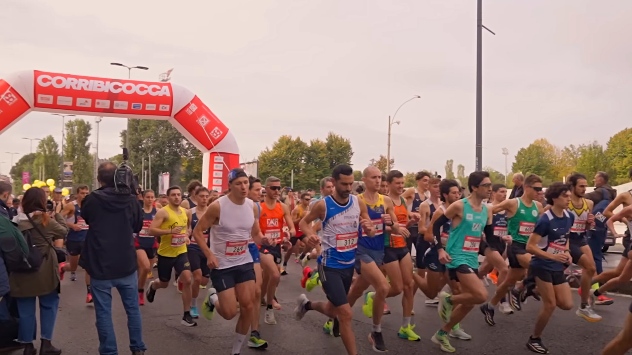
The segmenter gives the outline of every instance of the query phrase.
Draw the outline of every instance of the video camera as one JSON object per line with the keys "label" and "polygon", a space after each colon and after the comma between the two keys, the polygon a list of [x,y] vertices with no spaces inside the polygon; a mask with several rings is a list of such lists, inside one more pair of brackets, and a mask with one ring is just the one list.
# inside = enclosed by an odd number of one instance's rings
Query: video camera
{"label": "video camera", "polygon": [[129,156],[127,148],[123,148],[123,161],[115,171],[114,178],[114,187],[116,192],[120,194],[131,194],[136,195],[139,193],[139,189],[138,176],[134,174],[132,170],[128,164]]}

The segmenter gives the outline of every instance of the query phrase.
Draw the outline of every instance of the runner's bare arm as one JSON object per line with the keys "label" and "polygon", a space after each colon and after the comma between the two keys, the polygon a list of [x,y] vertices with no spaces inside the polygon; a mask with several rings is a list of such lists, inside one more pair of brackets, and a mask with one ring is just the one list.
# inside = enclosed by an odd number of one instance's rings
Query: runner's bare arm
{"label": "runner's bare arm", "polygon": [[309,249],[315,247],[319,240],[313,227],[311,223],[318,219],[324,220],[326,216],[326,205],[324,200],[320,200],[315,203],[309,212],[299,223],[299,227],[307,238],[303,241],[308,245]]}
{"label": "runner's bare arm", "polygon": [[617,237],[621,236],[617,232],[614,226],[614,222],[620,222],[626,219],[628,219],[632,218],[632,205],[631,205],[624,208],[620,211],[609,218],[606,222],[606,224],[608,228],[613,235]]}
{"label": "runner's bare arm", "polygon": [[588,216],[586,228],[588,231],[594,224],[594,216],[592,212],[594,207],[594,202],[591,200],[587,199],[588,212]]}
{"label": "runner's bare arm", "polygon": [[[203,232],[215,225],[219,221],[220,213],[220,207],[218,201],[214,201],[207,209],[203,216],[199,217],[198,222],[193,230],[192,234],[198,246],[202,251],[207,258],[207,259],[211,257],[211,252],[209,248],[206,244],[205,238]],[[212,233],[210,237],[212,239]]]}
{"label": "runner's bare arm", "polygon": [[149,235],[158,237],[163,235],[172,233],[172,229],[161,229],[160,226],[168,216],[166,209],[161,209],[157,211],[156,215],[151,224],[148,230]]}
{"label": "runner's bare arm", "polygon": [[412,199],[414,198],[415,192],[415,188],[410,187],[412,188],[407,188],[401,196],[403,197],[407,204],[411,203]]}
{"label": "runner's bare arm", "polygon": [[297,223],[298,223],[299,217],[299,208],[298,206],[293,209],[291,213],[292,220]]}
{"label": "runner's bare arm", "polygon": [[157,210],[162,208],[163,206],[159,203],[157,202],[156,201],[154,206]]}
{"label": "runner's bare arm", "polygon": [[291,237],[293,237],[297,234],[295,229],[293,220],[290,211],[289,206],[285,204],[282,204],[282,206],[284,214],[284,219],[289,231]]}
{"label": "runner's bare arm", "polygon": [[516,212],[517,207],[517,203],[516,199],[508,199],[492,207],[492,214],[496,214],[500,212],[505,211],[508,217],[513,216]]}
{"label": "runner's bare arm", "polygon": [[422,203],[419,208],[420,220],[419,219],[418,229],[418,233],[424,236],[426,232],[429,228],[431,232],[431,230],[426,223],[429,217],[430,213],[430,205],[426,203]]}
{"label": "runner's bare arm", "polygon": [[189,209],[191,208],[189,203],[188,199],[184,199],[181,203],[180,206],[188,210]]}
{"label": "runner's bare arm", "polygon": [[456,228],[455,221],[456,220],[460,221],[462,219],[463,209],[463,202],[460,200],[454,203],[450,204],[450,206],[445,210],[444,215],[450,220],[452,220],[452,224],[451,228]]}
{"label": "runner's bare arm", "polygon": [[[424,240],[428,242],[432,242],[435,241],[432,228],[428,228],[425,226],[423,227],[424,233],[423,232]],[[443,210],[441,209],[437,209],[433,215],[430,222],[429,226],[433,226],[436,221],[442,216],[444,215]],[[419,229],[421,234],[421,232],[422,228],[420,227]],[[421,223],[420,221],[420,225],[421,227]]]}
{"label": "runner's bare arm", "polygon": [[[365,234],[370,237],[374,237],[376,232],[375,228],[372,222],[369,217],[368,210],[367,206],[363,200],[357,199],[360,209],[360,217],[359,221],[362,228]],[[394,222],[397,220],[393,221]]]}
{"label": "runner's bare arm", "polygon": [[626,202],[627,198],[628,198],[629,194],[618,194],[612,202],[610,202],[604,211],[603,214],[606,218],[610,218],[614,215],[614,211],[617,207],[625,202]]}
{"label": "runner's bare arm", "polygon": [[[390,228],[393,233],[398,235],[402,235],[407,238],[410,234],[406,228],[400,226],[396,215],[394,210],[394,206],[393,202],[391,198],[385,198],[384,201],[385,201],[386,213],[389,214],[393,225]],[[406,232],[402,231],[406,229]],[[367,214],[368,216],[368,211]]]}
{"label": "runner's bare arm", "polygon": [[536,204],[538,211],[538,215],[542,215],[546,210],[544,206],[538,201],[534,201],[535,205]]}
{"label": "runner's bare arm", "polygon": [[255,217],[254,223],[251,232],[251,236],[255,243],[256,244],[260,246],[260,245],[265,244],[269,244],[269,243],[268,239],[264,237],[261,231],[259,223],[260,216],[260,212],[259,208],[255,203],[253,206],[254,217]]}

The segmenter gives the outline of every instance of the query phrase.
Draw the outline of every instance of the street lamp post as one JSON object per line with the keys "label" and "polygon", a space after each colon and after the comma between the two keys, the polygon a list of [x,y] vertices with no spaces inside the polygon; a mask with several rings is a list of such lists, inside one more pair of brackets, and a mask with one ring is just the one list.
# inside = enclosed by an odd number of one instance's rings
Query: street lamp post
{"label": "street lamp post", "polygon": [[98,188],[97,176],[97,172],[99,163],[99,132],[100,122],[102,121],[102,117],[97,117],[95,118],[96,130],[96,144],[95,161],[95,165],[94,172],[95,170],[94,180],[95,188]]}
{"label": "street lamp post", "polygon": [[387,150],[387,172],[390,171],[391,165],[390,167],[391,138],[391,134],[392,126],[395,124],[400,124],[400,121],[395,121],[395,119],[396,115],[401,108],[407,103],[415,99],[417,99],[422,98],[418,95],[415,95],[415,96],[403,102],[397,109],[392,117],[390,115],[388,118],[388,127]]}
{"label": "street lamp post", "polygon": [[13,160],[14,162],[13,156],[18,154],[20,153],[14,152],[5,152],[6,154],[10,154],[11,158],[10,159],[10,163],[11,165],[10,170],[13,166]]}
{"label": "street lamp post", "polygon": [[32,144],[34,140],[39,141],[43,140],[39,138],[30,138],[24,137],[21,139],[26,140],[30,140],[30,151],[31,155],[33,153],[32,148]]}
{"label": "street lamp post", "polygon": [[[150,68],[143,66],[137,66],[131,67],[120,63],[112,62],[110,65],[123,67],[128,69],[128,79],[131,79],[131,70],[134,69],[144,70],[148,70]],[[127,124],[125,140],[125,148],[129,148],[129,131],[130,127],[129,122],[130,124],[130,120],[131,119],[127,118]]]}
{"label": "street lamp post", "polygon": [[508,182],[508,156],[509,152],[507,148],[502,148],[502,153],[505,157],[505,183],[507,186]]}
{"label": "street lamp post", "polygon": [[482,0],[477,0],[477,61],[476,84],[476,144],[475,149],[476,159],[475,166],[477,171],[482,171],[482,28],[494,35],[496,34],[482,24]]}
{"label": "street lamp post", "polygon": [[59,186],[63,188],[63,169],[64,155],[65,125],[65,118],[68,117],[75,117],[75,115],[71,114],[63,115],[65,114],[53,114],[51,115],[62,117],[62,131],[61,150],[61,154],[60,171]]}

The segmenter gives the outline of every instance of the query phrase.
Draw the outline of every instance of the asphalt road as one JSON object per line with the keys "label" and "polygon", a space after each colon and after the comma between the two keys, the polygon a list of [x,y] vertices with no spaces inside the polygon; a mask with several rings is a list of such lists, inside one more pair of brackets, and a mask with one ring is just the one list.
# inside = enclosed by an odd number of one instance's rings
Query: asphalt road
{"label": "asphalt road", "polygon": [[[148,348],[148,354],[170,355],[175,354],[230,354],[236,320],[226,321],[217,315],[211,322],[200,318],[197,327],[189,328],[180,325],[181,311],[181,298],[173,286],[157,293],[155,302],[142,307],[144,340]],[[340,339],[323,334],[321,329],[326,317],[310,311],[300,323],[293,319],[292,312],[296,297],[303,292],[299,284],[300,267],[292,261],[288,269],[290,275],[284,276],[277,295],[284,309],[276,313],[277,325],[271,326],[261,322],[261,335],[271,344],[265,352],[269,354],[290,354],[317,355],[344,354],[345,350]],[[553,354],[599,354],[604,345],[620,330],[631,299],[615,295],[615,305],[601,306],[597,310],[604,318],[602,322],[593,324],[584,321],[575,315],[575,311],[565,311],[557,310],[544,334],[544,341]],[[474,337],[471,341],[451,340],[460,354],[532,354],[525,347],[539,307],[538,302],[532,301],[526,304],[522,312],[512,315],[497,314],[495,327],[487,326],[479,310],[475,309],[462,323],[463,328]],[[62,282],[62,295],[53,343],[62,348],[64,354],[97,354],[98,341],[93,307],[85,305],[85,285],[80,271],[79,281],[71,282],[68,277]],[[429,339],[441,324],[435,307],[424,306],[424,295],[417,295],[415,302],[417,332],[423,339],[419,342],[411,342],[399,339],[397,333],[401,320],[400,297],[387,300],[393,314],[383,317],[383,334],[390,354],[408,354],[421,351],[426,354],[443,354]],[[360,355],[373,353],[366,339],[371,327],[371,320],[363,316],[360,305],[355,305],[354,327]],[[114,296],[114,318],[120,354],[129,354],[125,314],[119,296]],[[324,295],[318,287],[308,296],[314,300],[323,300]],[[261,353],[244,347],[242,354]],[[575,303],[580,301],[574,292]],[[493,285],[488,290],[493,293]]]}

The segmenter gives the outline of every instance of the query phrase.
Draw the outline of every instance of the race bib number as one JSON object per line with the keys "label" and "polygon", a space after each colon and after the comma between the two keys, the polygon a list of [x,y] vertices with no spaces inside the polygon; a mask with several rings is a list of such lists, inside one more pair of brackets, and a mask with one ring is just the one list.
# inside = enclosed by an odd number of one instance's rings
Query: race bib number
{"label": "race bib number", "polygon": [[573,233],[581,234],[585,232],[586,230],[586,221],[584,220],[575,220],[571,227],[570,232]]}
{"label": "race bib number", "polygon": [[89,228],[89,227],[86,222],[82,217],[78,217],[77,220],[77,224],[81,229],[82,230],[88,230]]}
{"label": "race bib number", "polygon": [[566,245],[560,245],[553,242],[550,242],[548,246],[548,250],[547,251],[554,255],[562,254],[564,253],[566,249]]}
{"label": "race bib number", "polygon": [[463,249],[461,249],[465,252],[477,253],[479,251],[480,241],[481,238],[479,237],[470,236],[466,236],[464,242]]}
{"label": "race bib number", "polygon": [[270,240],[277,240],[281,239],[281,230],[279,229],[274,229],[272,230],[267,230],[265,234],[265,237]]}
{"label": "race bib number", "polygon": [[[383,234],[384,232],[384,221],[381,219],[374,219],[370,221],[373,223],[375,230],[375,235]],[[367,234],[363,232],[365,231],[362,228],[362,235],[363,237],[367,237]]]}
{"label": "race bib number", "polygon": [[225,247],[225,255],[228,256],[232,257],[239,256],[243,255],[248,249],[248,241],[227,241]]}
{"label": "race bib number", "polygon": [[519,235],[529,237],[533,232],[535,227],[535,223],[529,222],[520,222],[519,227],[518,233]]}
{"label": "race bib number", "polygon": [[357,248],[358,234],[356,233],[349,233],[345,234],[336,234],[336,250],[342,252],[349,251]]}
{"label": "race bib number", "polygon": [[493,235],[500,238],[508,235],[508,231],[507,227],[503,227],[495,226],[493,230]]}
{"label": "race bib number", "polygon": [[150,236],[148,232],[150,226],[152,221],[148,220],[144,220],[143,223],[143,227],[139,233],[138,236],[141,237],[146,237],[153,238],[153,236]]}
{"label": "race bib number", "polygon": [[180,234],[173,234],[171,238],[171,246],[174,247],[179,247],[185,244],[185,239],[188,238],[184,235]]}

